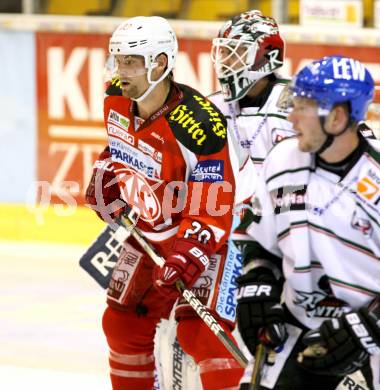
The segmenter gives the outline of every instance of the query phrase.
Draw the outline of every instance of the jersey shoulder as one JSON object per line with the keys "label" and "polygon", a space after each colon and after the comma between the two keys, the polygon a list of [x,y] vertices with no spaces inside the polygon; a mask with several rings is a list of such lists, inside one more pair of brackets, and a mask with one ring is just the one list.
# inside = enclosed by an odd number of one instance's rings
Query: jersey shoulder
{"label": "jersey shoulder", "polygon": [[272,83],[272,87],[270,92],[268,95],[265,103],[261,109],[261,111],[266,113],[271,116],[277,117],[278,119],[283,120],[287,122],[287,117],[289,113],[288,105],[289,97],[289,80],[276,78]]}
{"label": "jersey shoulder", "polygon": [[373,131],[365,122],[361,122],[358,126],[358,130],[362,135],[364,138],[368,139],[372,139],[372,140],[376,139],[376,137]]}
{"label": "jersey shoulder", "polygon": [[298,147],[298,141],[297,137],[294,136],[286,138],[276,144],[271,150],[265,160],[264,165],[265,178],[267,182],[273,178],[280,177],[286,174],[296,174],[299,172],[305,171],[309,172],[312,168],[312,157],[310,153],[302,152]]}
{"label": "jersey shoulder", "polygon": [[225,117],[215,104],[199,92],[192,88],[182,84],[177,84],[183,94],[183,99],[165,116],[168,122],[176,139],[183,145],[195,154],[204,155],[208,155],[219,152],[225,145],[227,141],[227,123]]}
{"label": "jersey shoulder", "polygon": [[379,167],[380,163],[380,140],[375,138],[374,139],[370,138],[371,139],[367,139],[367,140],[369,144],[368,154],[371,156],[378,165]]}

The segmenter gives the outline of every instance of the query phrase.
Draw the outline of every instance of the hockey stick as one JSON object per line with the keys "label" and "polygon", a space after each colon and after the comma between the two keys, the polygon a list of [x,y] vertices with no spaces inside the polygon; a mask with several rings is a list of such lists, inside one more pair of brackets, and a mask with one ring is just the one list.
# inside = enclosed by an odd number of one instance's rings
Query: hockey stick
{"label": "hockey stick", "polygon": [[255,353],[255,359],[252,374],[251,381],[249,385],[248,390],[258,390],[260,385],[261,377],[262,370],[266,360],[267,354],[267,349],[264,344],[261,342],[257,345]]}
{"label": "hockey stick", "polygon": [[[182,281],[177,281],[176,286],[184,298],[190,305],[203,321],[242,367],[245,368],[248,362],[245,356],[233,342],[216,320],[203,304],[199,301],[190,289],[186,289]],[[144,237],[135,225],[134,221],[131,220],[129,216],[124,215],[122,221],[126,228],[131,234],[132,236],[151,258],[157,265],[161,267],[165,264],[165,259],[158,255],[154,248]]]}

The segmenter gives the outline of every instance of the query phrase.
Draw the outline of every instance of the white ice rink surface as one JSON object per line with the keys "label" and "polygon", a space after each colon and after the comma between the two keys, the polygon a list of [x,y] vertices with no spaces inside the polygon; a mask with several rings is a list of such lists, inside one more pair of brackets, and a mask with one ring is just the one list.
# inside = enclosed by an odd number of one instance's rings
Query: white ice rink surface
{"label": "white ice rink surface", "polygon": [[[78,265],[78,260],[87,247],[80,246],[58,245],[32,243],[0,241],[0,390],[111,390],[108,375],[108,351],[105,339],[101,329],[101,319],[105,304],[105,290],[101,289]],[[342,390],[350,388],[340,384],[338,389]]]}
{"label": "white ice rink surface", "polygon": [[52,390],[88,390],[107,390],[111,388],[108,376],[108,352],[101,326],[102,313],[105,307],[105,292],[78,266],[78,260],[86,248],[79,246],[55,245],[35,243],[10,242],[0,241],[0,390]]}

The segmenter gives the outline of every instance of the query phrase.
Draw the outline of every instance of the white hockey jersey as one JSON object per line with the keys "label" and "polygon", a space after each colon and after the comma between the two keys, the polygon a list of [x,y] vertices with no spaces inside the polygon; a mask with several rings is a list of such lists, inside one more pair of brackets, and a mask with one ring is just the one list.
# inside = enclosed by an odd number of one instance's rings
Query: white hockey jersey
{"label": "white hockey jersey", "polygon": [[240,145],[250,156],[258,170],[260,169],[264,160],[268,153],[275,144],[284,138],[294,135],[292,125],[287,119],[288,112],[280,107],[279,101],[284,88],[288,84],[288,80],[284,80],[277,77],[271,84],[272,88],[269,93],[266,99],[260,107],[256,106],[242,107],[241,109],[239,102],[228,103],[224,101],[222,93],[217,93],[209,97],[209,98],[222,112],[226,116],[228,123],[228,128],[234,133],[237,140]]}
{"label": "white hockey jersey", "polygon": [[283,296],[286,305],[295,318],[309,328],[316,328],[327,318],[339,317],[343,312],[358,308],[367,304],[380,294],[380,142],[376,140],[372,141],[362,141],[364,146],[350,170],[343,178],[316,166],[313,154],[300,152],[297,138],[289,138],[274,147],[265,161],[254,199],[251,217],[244,234],[234,235],[234,239],[241,241],[256,241],[268,251],[281,258],[285,281]]}

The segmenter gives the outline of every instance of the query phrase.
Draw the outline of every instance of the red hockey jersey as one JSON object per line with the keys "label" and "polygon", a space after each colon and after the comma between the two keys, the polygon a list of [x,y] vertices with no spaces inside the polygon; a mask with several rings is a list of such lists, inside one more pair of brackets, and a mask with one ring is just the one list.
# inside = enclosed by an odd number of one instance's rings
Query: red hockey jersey
{"label": "red hockey jersey", "polygon": [[[235,189],[234,176],[230,161],[227,140],[227,127],[225,119],[219,110],[196,90],[184,85],[172,83],[169,98],[162,108],[138,127],[139,122],[135,114],[135,102],[122,96],[106,96],[104,107],[104,117],[113,164],[123,200],[139,214],[137,225],[148,239],[160,247],[160,243],[176,237],[195,238],[210,245],[212,251],[216,252],[225,242],[231,229],[232,212]],[[164,245],[161,250],[168,246]]]}

